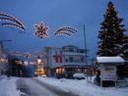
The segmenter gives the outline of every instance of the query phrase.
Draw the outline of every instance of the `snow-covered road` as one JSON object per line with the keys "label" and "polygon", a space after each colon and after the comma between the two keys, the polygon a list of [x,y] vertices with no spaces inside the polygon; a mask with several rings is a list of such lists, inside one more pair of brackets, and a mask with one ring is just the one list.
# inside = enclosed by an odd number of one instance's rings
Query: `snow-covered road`
{"label": "snow-covered road", "polygon": [[[100,87],[86,81],[86,79],[84,80],[66,79],[64,78],[60,79],[45,77],[46,78],[42,77],[26,78],[11,77],[1,76],[0,77],[0,96],[128,96],[128,87],[121,88],[111,87],[106,88]],[[76,94],[78,95],[73,95]]]}
{"label": "snow-covered road", "polygon": [[18,91],[19,89],[21,92],[21,96],[75,96],[75,95],[69,92],[65,92],[61,90],[48,85],[44,83],[39,81],[39,80],[31,78],[22,78],[18,79],[16,84],[17,84]]}

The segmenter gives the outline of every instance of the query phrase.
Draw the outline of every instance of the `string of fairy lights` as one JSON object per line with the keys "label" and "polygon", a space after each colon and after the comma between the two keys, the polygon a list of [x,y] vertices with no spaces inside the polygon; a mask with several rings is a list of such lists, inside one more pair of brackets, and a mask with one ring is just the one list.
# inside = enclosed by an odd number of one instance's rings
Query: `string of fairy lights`
{"label": "string of fairy lights", "polygon": [[[13,16],[9,14],[2,12],[0,12],[0,28],[2,25],[2,27],[6,26],[19,28],[17,29],[24,31],[25,29],[24,25],[20,20]],[[47,26],[43,23],[42,22],[34,25],[35,30],[35,34],[38,38],[43,39],[49,37],[48,30],[49,29],[48,26]],[[57,29],[54,34],[56,36],[63,36],[61,35],[67,36],[71,36],[77,32],[77,30],[76,29],[69,26],[64,26],[57,28]]]}
{"label": "string of fairy lights", "polygon": [[4,27],[3,26],[15,27],[19,29],[20,30],[24,31],[25,29],[24,25],[23,24],[20,20],[15,17],[3,12],[0,12],[0,26]]}
{"label": "string of fairy lights", "polygon": [[[7,27],[5,26],[11,27],[15,27],[20,30],[25,31],[25,29],[24,25],[20,20],[15,17],[3,12],[0,12],[0,27]],[[38,37],[40,39],[44,39],[48,37],[50,37],[50,35],[48,33],[48,28],[49,30],[48,26],[45,25],[47,24],[45,24],[41,22],[42,23],[35,24],[34,26],[35,30],[34,35]],[[76,29],[69,26],[64,26],[57,28],[57,29],[54,33],[55,36],[63,36],[61,35],[67,36],[71,36],[77,32],[77,30]],[[45,73],[45,71],[43,67],[42,66],[44,63],[42,56],[45,54],[37,54],[36,67],[37,67],[35,73],[35,75],[40,76],[44,75]],[[10,54],[17,56],[22,56],[26,58],[27,59],[31,58],[33,56],[32,54],[28,52],[24,53],[18,52],[10,52]],[[21,62],[17,61],[16,64],[21,64]]]}
{"label": "string of fairy lights", "polygon": [[33,53],[27,52],[23,52],[25,53],[18,51],[11,51],[7,53],[10,54],[11,54],[15,56],[21,56],[27,59],[34,57],[41,57],[41,58],[46,54],[43,52],[36,52],[32,54]]}
{"label": "string of fairy lights", "polygon": [[[20,20],[13,16],[9,14],[2,12],[0,12],[0,27],[8,26],[11,27],[15,27],[19,29],[20,30],[25,31],[25,29],[24,25]],[[35,34],[38,38],[43,39],[48,38],[46,37],[50,37],[48,33],[48,28],[49,30],[48,26],[45,25],[47,24],[40,22],[42,23],[35,24],[34,26],[35,30]],[[54,33],[55,36],[71,36],[77,32],[78,31],[74,28],[69,26],[64,26],[57,28],[55,32]],[[19,53],[15,53],[15,55],[21,55],[27,58],[30,58],[31,56],[31,54],[29,53],[22,53],[24,54]]]}
{"label": "string of fairy lights", "polygon": [[[47,26],[43,23],[42,22],[38,24],[35,24],[34,28],[35,26],[35,34],[38,38],[43,39],[47,37],[50,37],[48,33],[48,26]],[[69,26],[64,26],[57,28],[57,29],[54,33],[55,36],[63,36],[61,35],[67,36],[71,36],[77,32],[78,32],[76,29]]]}
{"label": "string of fairy lights", "polygon": [[72,36],[72,33],[73,35],[76,31],[77,33],[77,30],[69,26],[64,26],[59,28],[55,31],[55,35],[58,36],[65,35]]}

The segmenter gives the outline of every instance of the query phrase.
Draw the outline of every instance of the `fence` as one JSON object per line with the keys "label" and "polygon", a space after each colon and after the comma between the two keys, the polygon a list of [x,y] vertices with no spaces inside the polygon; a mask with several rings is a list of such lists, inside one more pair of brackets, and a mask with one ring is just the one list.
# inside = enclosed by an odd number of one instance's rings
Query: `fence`
{"label": "fence", "polygon": [[124,79],[126,80],[117,80],[115,83],[115,87],[128,87],[128,79]]}

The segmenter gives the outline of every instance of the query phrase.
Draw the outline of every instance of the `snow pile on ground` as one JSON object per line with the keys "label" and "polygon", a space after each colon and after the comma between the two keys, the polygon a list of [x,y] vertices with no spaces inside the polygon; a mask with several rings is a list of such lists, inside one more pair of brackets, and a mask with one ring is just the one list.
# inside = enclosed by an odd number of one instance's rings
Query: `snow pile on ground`
{"label": "snow pile on ground", "polygon": [[71,79],[73,80],[67,79],[63,79],[49,78],[45,78],[39,77],[41,78],[36,78],[39,80],[46,83],[47,84],[54,86],[56,88],[58,88],[65,91],[70,91],[81,96],[128,96],[128,88],[115,88],[113,87],[105,88],[97,86],[91,83],[89,83],[85,80],[77,80]]}
{"label": "snow pile on ground", "polygon": [[0,76],[0,96],[20,96],[19,92],[16,90],[16,82],[17,78],[11,77],[7,78],[9,77],[4,76]]}

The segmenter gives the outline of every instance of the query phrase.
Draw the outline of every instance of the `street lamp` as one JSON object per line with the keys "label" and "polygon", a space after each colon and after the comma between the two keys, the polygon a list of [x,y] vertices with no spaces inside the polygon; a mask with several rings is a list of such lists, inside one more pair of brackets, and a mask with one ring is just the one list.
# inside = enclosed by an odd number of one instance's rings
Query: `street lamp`
{"label": "street lamp", "polygon": [[37,60],[37,64],[41,64],[42,61],[40,57],[38,56]]}

